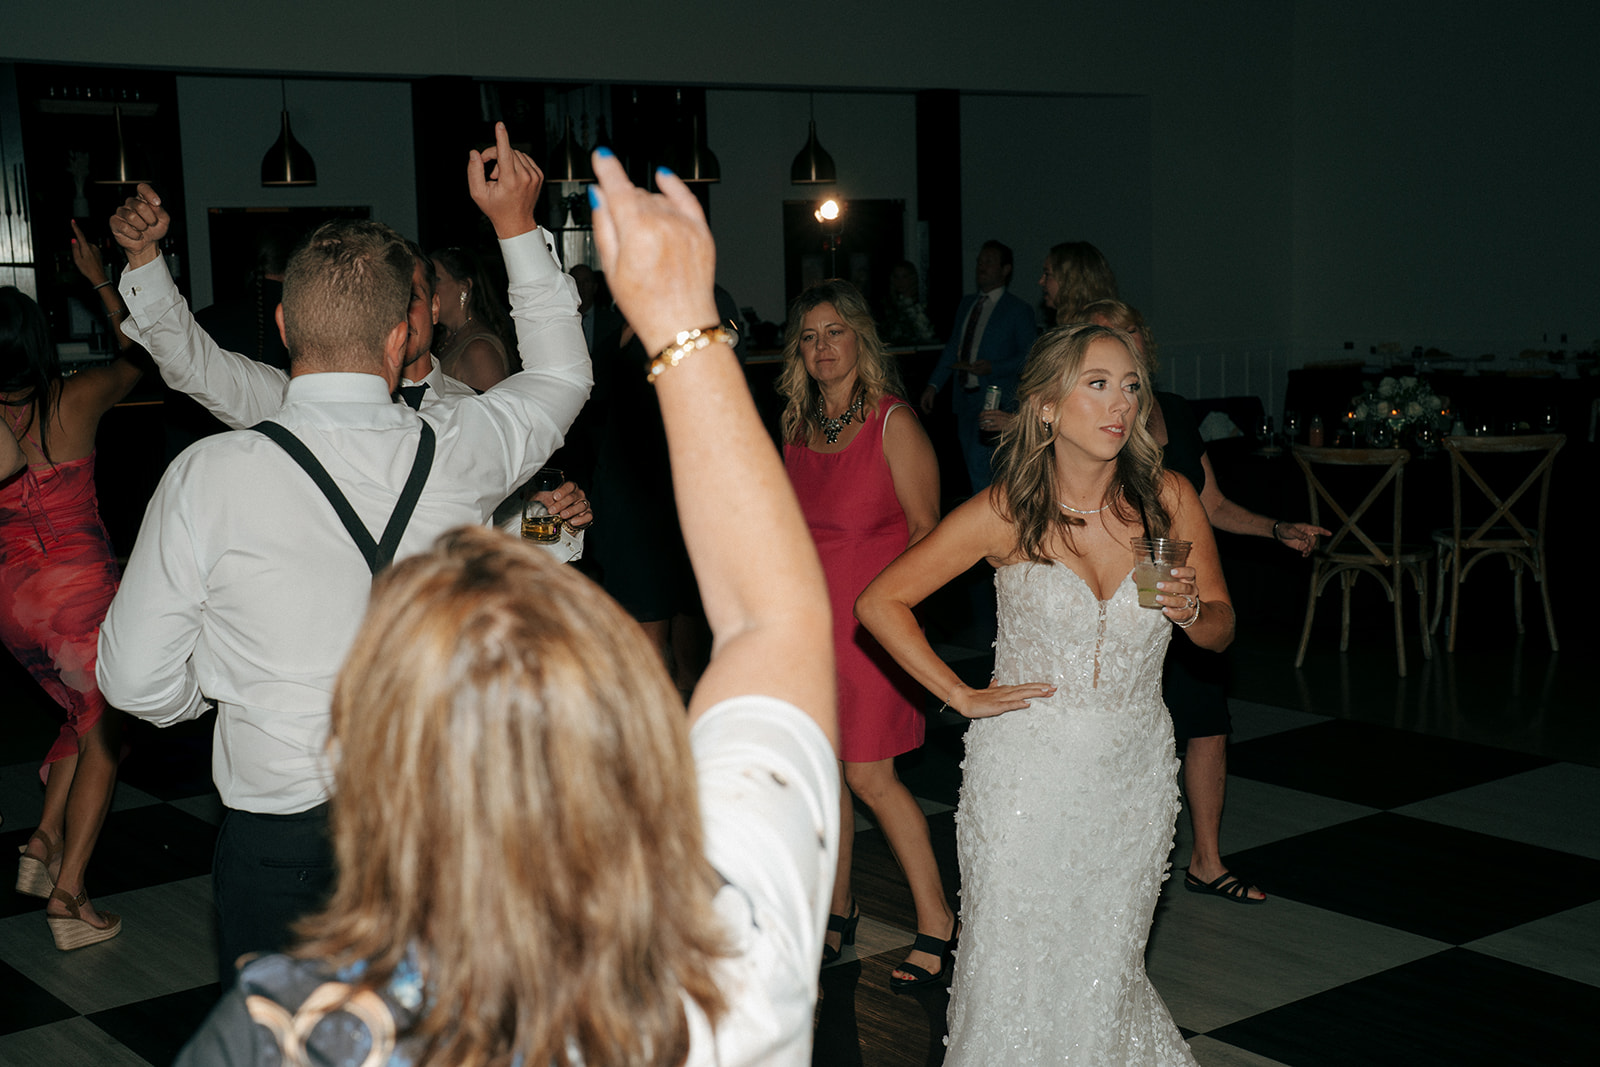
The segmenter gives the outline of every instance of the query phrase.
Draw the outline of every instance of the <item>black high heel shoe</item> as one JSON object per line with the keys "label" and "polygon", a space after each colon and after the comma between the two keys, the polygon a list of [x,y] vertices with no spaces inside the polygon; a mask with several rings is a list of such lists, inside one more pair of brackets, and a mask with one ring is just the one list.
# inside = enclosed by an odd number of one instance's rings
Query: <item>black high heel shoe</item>
{"label": "black high heel shoe", "polygon": [[910,951],[918,951],[937,956],[941,959],[941,969],[936,973],[931,973],[924,968],[908,963],[903,963],[895,969],[914,976],[910,978],[901,978],[891,974],[889,984],[891,991],[898,993],[947,981],[951,973],[954,953],[957,947],[958,933],[953,933],[949,940],[943,940],[918,932]]}
{"label": "black high heel shoe", "polygon": [[841,936],[840,948],[833,948],[825,943],[823,947],[822,962],[824,966],[837,962],[841,958],[843,946],[855,944],[856,931],[860,918],[859,904],[852,899],[851,913],[848,917],[839,915],[830,914],[827,924],[827,932],[839,932]]}

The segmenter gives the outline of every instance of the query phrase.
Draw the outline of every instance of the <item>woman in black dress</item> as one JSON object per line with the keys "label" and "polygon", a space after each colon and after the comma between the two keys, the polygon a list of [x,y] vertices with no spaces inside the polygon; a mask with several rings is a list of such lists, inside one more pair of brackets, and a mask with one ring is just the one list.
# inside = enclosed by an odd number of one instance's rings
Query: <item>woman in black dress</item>
{"label": "woman in black dress", "polygon": [[[1225,695],[1222,658],[1189,642],[1173,641],[1164,668],[1164,697],[1173,718],[1175,738],[1184,755],[1184,787],[1195,843],[1183,884],[1190,891],[1216,895],[1243,904],[1265,903],[1265,894],[1231,874],[1220,858],[1220,825],[1225,792],[1227,736],[1232,729]],[[1195,419],[1186,401],[1178,394],[1156,391],[1149,422],[1150,433],[1163,448],[1163,466],[1186,477],[1195,486],[1213,528],[1237,534],[1270,537],[1307,557],[1320,536],[1332,536],[1324,527],[1273,519],[1254,513],[1225,497],[1217,481]],[[1083,306],[1078,318],[1127,331],[1153,360],[1154,342],[1140,312],[1116,299],[1101,299]]]}

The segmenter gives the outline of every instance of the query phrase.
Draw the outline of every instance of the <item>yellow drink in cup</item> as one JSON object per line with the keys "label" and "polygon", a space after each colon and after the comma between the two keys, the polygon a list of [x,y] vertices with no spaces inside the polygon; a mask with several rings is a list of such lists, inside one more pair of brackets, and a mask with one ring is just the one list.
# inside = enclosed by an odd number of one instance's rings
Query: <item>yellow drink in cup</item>
{"label": "yellow drink in cup", "polygon": [[1156,588],[1157,583],[1169,580],[1172,568],[1185,566],[1192,542],[1155,538],[1132,538],[1131,545],[1136,556],[1134,574],[1140,607],[1159,609],[1163,607],[1156,599],[1162,592]]}

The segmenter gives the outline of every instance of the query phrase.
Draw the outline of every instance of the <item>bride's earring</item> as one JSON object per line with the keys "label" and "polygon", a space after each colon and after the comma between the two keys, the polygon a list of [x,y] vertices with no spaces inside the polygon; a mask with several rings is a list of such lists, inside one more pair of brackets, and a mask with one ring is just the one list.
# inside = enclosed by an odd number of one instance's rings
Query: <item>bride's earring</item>
{"label": "bride's earring", "polygon": [[1050,420],[1042,418],[1043,430],[1046,437],[1050,437],[1052,430],[1052,424]]}

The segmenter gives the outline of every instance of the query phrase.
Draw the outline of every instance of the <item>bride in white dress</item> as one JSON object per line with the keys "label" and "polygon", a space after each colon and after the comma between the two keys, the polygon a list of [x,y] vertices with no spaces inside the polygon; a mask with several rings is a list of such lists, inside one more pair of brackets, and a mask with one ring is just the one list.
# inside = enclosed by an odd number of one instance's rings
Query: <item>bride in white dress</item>
{"label": "bride in white dress", "polygon": [[[1173,734],[1161,696],[1161,664],[1169,638],[1220,651],[1232,640],[1234,620],[1206,513],[1188,482],[1160,468],[1160,451],[1143,424],[1149,367],[1126,333],[1079,324],[1050,331],[1034,346],[1021,382],[1019,415],[997,450],[995,483],[960,507],[877,578],[856,603],[860,620],[922,684],[970,719],[957,827],[963,898],[949,1019],[948,1066],[1049,1063],[1191,1065],[1195,1062],[1144,969],[1144,950],[1172,842],[1178,800]],[[966,687],[929,647],[912,614],[913,606],[981,559],[996,567],[999,617],[995,678],[985,690]],[[1193,542],[1188,564],[1162,585],[1161,610],[1139,608],[1132,573],[1131,537],[1169,537]]]}

